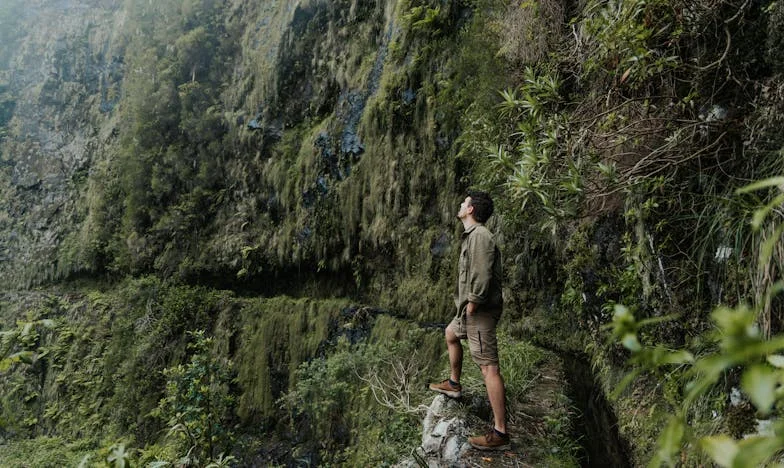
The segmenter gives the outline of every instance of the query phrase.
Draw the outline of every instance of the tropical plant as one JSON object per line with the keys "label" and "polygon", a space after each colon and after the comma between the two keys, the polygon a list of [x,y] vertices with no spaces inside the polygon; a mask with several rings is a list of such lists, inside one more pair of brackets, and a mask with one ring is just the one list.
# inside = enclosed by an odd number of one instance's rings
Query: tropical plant
{"label": "tropical plant", "polygon": [[205,336],[204,330],[188,332],[192,340],[187,346],[192,353],[189,364],[170,367],[163,371],[167,379],[166,395],[160,402],[156,415],[167,421],[170,435],[175,435],[183,442],[186,452],[178,462],[186,466],[196,465],[204,463],[227,463],[223,453],[231,446],[233,439],[233,432],[229,426],[231,411],[235,400],[228,388],[232,378],[231,363],[217,358],[213,351],[213,339]]}
{"label": "tropical plant", "polygon": [[[648,466],[675,466],[685,445],[699,446],[714,462],[723,467],[751,467],[763,465],[784,449],[784,423],[777,411],[784,402],[784,335],[766,336],[759,324],[766,320],[764,312],[771,299],[784,291],[784,280],[769,281],[765,286],[765,293],[757,298],[752,306],[741,304],[736,307],[719,306],[711,315],[715,330],[708,336],[713,345],[710,350],[701,354],[684,349],[674,350],[659,344],[643,345],[639,338],[639,331],[644,327],[672,320],[673,317],[657,317],[637,321],[626,306],[615,304],[613,322],[607,326],[613,337],[632,353],[629,362],[633,368],[615,389],[616,395],[623,391],[629,383],[644,372],[655,371],[673,366],[688,366],[682,399],[658,439],[656,452]],[[764,433],[757,433],[737,441],[729,434],[696,434],[689,430],[689,421],[700,415],[694,414],[696,403],[707,395],[725,374],[733,370],[740,373],[740,389],[754,406],[758,416],[771,419],[771,429]],[[751,184],[736,192],[740,194],[775,188],[780,192],[754,212],[751,223],[755,231],[767,227],[773,232],[773,236],[760,238],[757,258],[758,268],[769,271],[774,252],[781,248],[781,235],[784,230],[781,208],[784,197],[784,177],[775,177]]]}

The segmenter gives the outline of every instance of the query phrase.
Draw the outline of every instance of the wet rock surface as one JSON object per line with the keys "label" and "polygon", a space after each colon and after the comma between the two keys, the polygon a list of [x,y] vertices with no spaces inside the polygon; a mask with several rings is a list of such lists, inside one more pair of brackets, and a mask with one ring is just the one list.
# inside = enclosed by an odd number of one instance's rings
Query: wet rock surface
{"label": "wet rock surface", "polygon": [[115,36],[118,5],[111,2],[61,2],[45,4],[33,2],[25,6],[25,15],[17,19],[17,28],[25,33],[16,36],[13,44],[5,44],[7,60],[0,64],[0,102],[13,103],[4,105],[0,130],[0,198],[4,199],[0,211],[0,256],[13,262],[15,280],[25,276],[25,269],[55,269],[53,254],[64,237],[83,218],[79,213],[80,185],[85,180],[92,161],[112,136],[112,114],[123,75],[122,55],[112,53]]}

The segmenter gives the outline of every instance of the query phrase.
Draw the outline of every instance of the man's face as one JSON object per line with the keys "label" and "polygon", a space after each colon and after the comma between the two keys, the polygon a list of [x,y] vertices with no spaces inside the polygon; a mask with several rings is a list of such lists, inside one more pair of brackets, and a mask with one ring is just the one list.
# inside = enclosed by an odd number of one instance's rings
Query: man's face
{"label": "man's face", "polygon": [[457,218],[461,219],[461,220],[473,212],[473,208],[471,204],[471,197],[466,197],[464,201],[461,203],[460,208],[457,214]]}

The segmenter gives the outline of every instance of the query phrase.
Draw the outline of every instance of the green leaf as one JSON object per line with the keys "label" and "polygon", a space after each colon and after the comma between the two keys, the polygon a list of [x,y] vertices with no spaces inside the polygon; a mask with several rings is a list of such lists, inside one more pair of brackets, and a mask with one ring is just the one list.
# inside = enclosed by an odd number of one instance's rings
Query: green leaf
{"label": "green leaf", "polygon": [[756,210],[753,215],[751,224],[754,230],[758,230],[769,213],[781,205],[784,201],[784,193],[778,195],[770,202],[766,205]]}
{"label": "green leaf", "polygon": [[772,284],[767,291],[767,295],[768,299],[772,299],[782,292],[784,292],[784,281],[780,280]]}
{"label": "green leaf", "polygon": [[80,462],[77,468],[86,468],[90,466],[89,461],[91,457],[91,454],[88,454],[84,456]]}
{"label": "green leaf", "polygon": [[750,326],[754,324],[756,317],[756,313],[750,308],[743,305],[733,309],[725,306],[719,307],[710,315],[719,327],[724,335],[732,335],[745,334],[748,330]]}
{"label": "green leaf", "polygon": [[723,467],[733,467],[733,461],[738,453],[739,449],[735,441],[730,437],[726,435],[718,435],[716,436],[705,437],[700,440],[700,447],[712,458],[714,462]]}
{"label": "green leaf", "polygon": [[623,336],[622,342],[623,346],[633,352],[639,352],[642,348],[635,333],[628,333]]}
{"label": "green leaf", "polygon": [[784,176],[780,176],[762,180],[748,185],[744,187],[740,188],[736,190],[736,194],[740,194],[749,193],[760,189],[772,187],[780,187],[784,185]]}
{"label": "green leaf", "polygon": [[705,357],[698,360],[690,372],[690,374],[703,375],[717,378],[724,370],[736,364],[736,361],[729,356],[718,354]]}
{"label": "green leaf", "polygon": [[757,409],[763,414],[768,414],[776,400],[776,388],[781,380],[781,372],[773,369],[766,365],[755,365],[745,371],[741,379],[741,387],[748,396]]}
{"label": "green leaf", "polygon": [[615,400],[642,372],[642,369],[634,369],[625,375],[621,380],[615,387],[610,395],[610,400]]}
{"label": "green leaf", "polygon": [[22,351],[15,353],[10,356],[11,359],[20,361],[26,364],[33,364],[35,357],[35,353],[31,351]]}
{"label": "green leaf", "polygon": [[781,238],[782,232],[784,232],[784,224],[781,224],[775,229],[774,234],[763,242],[760,248],[759,256],[758,261],[760,267],[764,267],[770,260],[772,256],[774,248]]}
{"label": "green leaf", "polygon": [[784,350],[784,336],[776,336],[768,340],[757,339],[725,340],[729,343],[722,343],[722,347],[726,350],[724,354],[736,363],[740,363],[764,359],[769,355]]}
{"label": "green leaf", "polygon": [[657,452],[654,458],[648,466],[652,467],[654,466],[658,468],[661,464],[666,464],[670,466],[675,466],[675,456],[680,452],[681,444],[685,434],[685,425],[682,419],[678,416],[672,416],[662,433],[661,433],[657,442]]}
{"label": "green leaf", "polygon": [[687,410],[694,401],[711,388],[718,380],[722,372],[727,368],[735,364],[731,359],[720,355],[700,359],[687,374],[695,378],[685,386],[686,394],[683,401],[682,407]]}
{"label": "green leaf", "polygon": [[738,443],[739,451],[739,455],[734,461],[733,466],[740,468],[765,466],[765,462],[767,461],[777,453],[784,448],[784,440],[778,437],[760,436],[753,436],[744,439]]}
{"label": "green leaf", "polygon": [[653,317],[640,320],[637,322],[639,327],[643,327],[645,326],[677,320],[680,316],[679,314],[670,314],[663,316],[657,317]]}
{"label": "green leaf", "polygon": [[50,319],[43,319],[38,322],[42,325],[42,326],[49,329],[54,328],[56,324],[54,320]]}
{"label": "green leaf", "polygon": [[672,351],[662,347],[658,346],[651,350],[651,358],[652,364],[658,366],[674,364],[679,364],[690,363],[694,361],[694,356],[690,352],[683,350]]}
{"label": "green leaf", "polygon": [[774,366],[778,368],[784,368],[784,355],[774,354],[775,355],[770,355],[766,357],[767,362]]}

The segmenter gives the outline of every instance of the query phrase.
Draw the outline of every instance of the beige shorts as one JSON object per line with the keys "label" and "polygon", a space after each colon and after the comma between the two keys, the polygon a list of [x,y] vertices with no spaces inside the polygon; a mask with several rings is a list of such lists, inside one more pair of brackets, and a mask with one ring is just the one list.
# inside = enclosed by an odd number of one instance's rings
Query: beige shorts
{"label": "beige shorts", "polygon": [[463,309],[460,314],[454,317],[448,326],[459,339],[467,339],[469,344],[470,353],[472,358],[476,364],[481,366],[488,365],[499,365],[496,331],[496,327],[501,314],[499,312],[480,310],[469,316]]}

